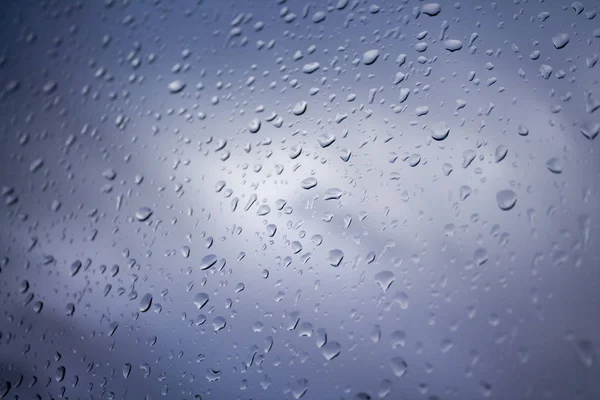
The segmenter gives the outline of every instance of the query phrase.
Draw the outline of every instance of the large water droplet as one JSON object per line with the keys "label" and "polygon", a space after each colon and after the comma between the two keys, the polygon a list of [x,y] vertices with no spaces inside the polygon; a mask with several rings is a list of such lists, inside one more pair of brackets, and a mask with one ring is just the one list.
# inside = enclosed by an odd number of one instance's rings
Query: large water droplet
{"label": "large water droplet", "polygon": [[445,139],[448,135],[450,131],[449,127],[447,127],[446,123],[442,121],[433,125],[431,128],[431,135],[433,139],[440,141]]}
{"label": "large water droplet", "polygon": [[316,187],[318,182],[316,178],[312,177],[308,177],[301,182],[301,187],[306,190],[308,190],[315,187],[315,185]]}
{"label": "large water droplet", "polygon": [[212,267],[217,261],[217,256],[213,254],[210,254],[203,257],[200,263],[200,269],[202,270],[206,270]]}
{"label": "large water droplet", "polygon": [[186,86],[184,82],[180,80],[175,80],[171,82],[170,82],[168,86],[169,91],[172,93],[178,93],[182,91],[185,87]]}
{"label": "large water droplet", "polygon": [[509,210],[513,208],[517,201],[517,196],[514,191],[509,189],[498,191],[496,195],[496,200],[498,205],[500,209],[505,210]]}
{"label": "large water droplet", "polygon": [[144,295],[140,301],[140,305],[139,309],[142,313],[146,312],[150,309],[152,304],[153,298],[152,294],[148,293]]}
{"label": "large water droplet", "polygon": [[441,5],[437,3],[426,3],[428,4],[424,4],[421,8],[421,12],[429,16],[434,16],[438,15],[441,11]]}
{"label": "large water droplet", "polygon": [[376,274],[374,278],[376,282],[381,288],[383,292],[386,292],[395,280],[395,274],[390,271],[385,270],[387,271],[382,271]]}
{"label": "large water droplet", "polygon": [[197,309],[198,310],[202,309],[208,302],[209,300],[209,295],[205,293],[199,293],[195,295],[194,300],[193,302]]}
{"label": "large water droplet", "polygon": [[379,56],[379,50],[375,49],[374,49],[366,51],[363,55],[362,60],[362,62],[366,65],[370,65],[374,63],[377,59]]}
{"label": "large water droplet", "polygon": [[337,357],[341,352],[342,347],[341,344],[335,341],[328,341],[321,349],[323,355],[327,361],[330,361]]}
{"label": "large water droplet", "polygon": [[561,49],[563,48],[569,43],[570,39],[569,35],[566,33],[560,33],[555,36],[552,39],[553,44],[556,49]]}
{"label": "large water droplet", "polygon": [[337,249],[334,249],[329,251],[328,261],[331,266],[338,267],[342,261],[344,256],[344,254],[341,250]]}
{"label": "large water droplet", "polygon": [[142,222],[145,221],[150,218],[150,217],[153,213],[152,209],[148,208],[150,207],[143,207],[139,208],[135,213],[135,216],[137,220]]}
{"label": "large water droplet", "polygon": [[556,157],[551,157],[553,158],[548,159],[546,163],[546,168],[547,166],[548,170],[554,173],[559,174],[561,173],[563,169],[560,160]]}

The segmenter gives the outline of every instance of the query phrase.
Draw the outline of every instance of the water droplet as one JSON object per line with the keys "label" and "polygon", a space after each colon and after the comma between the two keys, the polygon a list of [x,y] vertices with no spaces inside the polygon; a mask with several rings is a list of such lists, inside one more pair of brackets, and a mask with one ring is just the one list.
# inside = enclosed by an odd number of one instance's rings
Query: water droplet
{"label": "water droplet", "polygon": [[66,373],[66,368],[63,366],[59,366],[56,371],[55,379],[57,382],[61,382],[64,380]]}
{"label": "water droplet", "polygon": [[548,159],[546,163],[548,170],[556,174],[560,174],[563,170],[562,165],[560,161],[557,157],[553,157],[549,159]]}
{"label": "water droplet", "polygon": [[492,388],[491,384],[485,381],[481,381],[480,384],[481,391],[483,396],[486,397],[490,397],[492,394]]}
{"label": "water droplet", "polygon": [[194,298],[193,302],[197,309],[198,310],[202,309],[208,302],[209,300],[209,295],[205,293],[198,293]]}
{"label": "water droplet", "polygon": [[556,49],[561,49],[563,48],[569,43],[570,39],[569,35],[566,33],[560,33],[555,36],[552,39],[553,44]]}
{"label": "water droplet", "polygon": [[336,136],[332,133],[324,133],[317,138],[319,145],[323,148],[325,148],[331,145],[336,140]]}
{"label": "water droplet", "polygon": [[515,205],[517,201],[517,196],[514,191],[509,189],[498,191],[496,195],[496,200],[498,205],[500,209],[504,210],[508,210],[512,209]]}
{"label": "water droplet", "polygon": [[441,122],[434,124],[431,128],[431,137],[436,140],[439,141],[444,140],[448,135],[450,131],[445,122]]}
{"label": "water droplet", "polygon": [[296,103],[292,111],[295,115],[299,116],[305,113],[307,109],[307,104],[309,104],[305,101],[301,101],[301,102]]}
{"label": "water droplet", "polygon": [[302,152],[302,146],[298,145],[299,146],[294,146],[290,148],[289,153],[289,155],[290,159],[296,159]]}
{"label": "water droplet", "polygon": [[523,136],[527,136],[529,134],[529,130],[526,126],[522,125],[519,125],[517,130],[519,135]]}
{"label": "water droplet", "polygon": [[379,56],[379,50],[375,49],[374,49],[366,51],[363,55],[362,60],[362,62],[366,65],[370,65],[374,63],[377,59]]}
{"label": "water droplet", "polygon": [[302,378],[293,382],[290,386],[291,386],[290,390],[295,400],[299,400],[301,398],[307,393],[308,387],[308,380],[304,378]]}
{"label": "water droplet", "polygon": [[397,330],[391,333],[391,344],[393,349],[395,349],[399,347],[404,347],[406,343],[406,340],[407,336],[404,330]]}
{"label": "water droplet", "polygon": [[494,159],[496,163],[498,163],[503,160],[506,156],[508,151],[508,147],[504,145],[498,145],[495,150],[494,153]]}
{"label": "water droplet", "polygon": [[341,159],[345,162],[348,162],[350,159],[351,155],[351,151],[348,149],[342,149],[339,154]]}
{"label": "water droplet", "polygon": [[459,189],[459,196],[461,201],[465,201],[464,200],[471,195],[472,191],[471,187],[467,185],[462,185]]}
{"label": "water droplet", "polygon": [[[409,88],[401,88],[399,92],[399,94],[398,99],[399,103],[404,103],[407,99],[409,96],[410,92],[411,92]],[[428,112],[428,108],[426,111]]]}
{"label": "water droplet", "polygon": [[580,360],[584,366],[590,368],[594,365],[596,357],[594,344],[588,340],[581,340],[576,343],[577,348],[577,352]]}
{"label": "water droplet", "polygon": [[313,73],[319,69],[320,65],[318,62],[311,62],[313,63],[308,63],[303,66],[303,72],[307,74],[311,74]]}
{"label": "water droplet", "polygon": [[7,380],[3,380],[3,381],[0,385],[0,399],[2,399],[6,398],[12,387],[11,383]]}
{"label": "water droplet", "polygon": [[207,255],[201,260],[200,267],[201,270],[206,270],[212,267],[217,261],[217,256],[213,254],[208,254],[210,255]]}
{"label": "water droplet", "polygon": [[463,45],[462,41],[457,39],[449,39],[444,42],[445,48],[451,52],[454,52],[459,50],[462,49]]}
{"label": "water droplet", "polygon": [[401,378],[406,375],[408,367],[407,363],[406,362],[402,357],[398,356],[394,357],[390,360],[390,365],[395,376],[399,378]]}
{"label": "water droplet", "polygon": [[170,82],[168,86],[168,90],[172,93],[178,93],[182,91],[185,87],[186,86],[185,83],[180,80],[173,80],[175,81]]}
{"label": "water droplet", "polygon": [[429,107],[426,105],[422,106],[420,106],[415,109],[415,114],[420,117],[423,116],[427,115],[429,112]]}
{"label": "water droplet", "polygon": [[316,187],[318,182],[316,178],[312,177],[308,177],[301,182],[301,187],[306,190],[308,190],[315,187],[315,185]]}
{"label": "water droplet", "polygon": [[222,316],[218,316],[214,318],[212,325],[213,325],[213,329],[215,333],[225,328],[226,326],[226,322],[225,318],[221,317]]}
{"label": "water droplet", "polygon": [[312,17],[312,21],[315,23],[318,23],[324,21],[326,18],[326,13],[323,11],[318,11],[314,13]]}
{"label": "water droplet", "polygon": [[261,121],[257,118],[255,118],[251,120],[248,125],[248,130],[252,133],[257,133],[260,129],[261,125]]}
{"label": "water droplet", "polygon": [[342,347],[341,344],[335,341],[328,341],[321,349],[323,355],[327,361],[330,361],[337,357],[341,352]]}
{"label": "water droplet", "polygon": [[334,267],[338,267],[342,261],[344,256],[344,254],[341,250],[337,249],[334,249],[329,251],[328,261],[330,265]]}
{"label": "water droplet", "polygon": [[70,316],[71,316],[74,314],[75,310],[75,305],[72,303],[68,303],[65,308],[65,315]]}
{"label": "water droplet", "polygon": [[43,166],[44,162],[44,160],[40,158],[36,158],[30,165],[29,171],[32,172],[32,173],[37,171]]}
{"label": "water droplet", "polygon": [[335,200],[340,199],[343,193],[343,191],[337,188],[329,188],[324,194],[324,199],[327,200]]}
{"label": "water droplet", "polygon": [[408,162],[411,167],[415,167],[420,163],[421,159],[421,158],[419,154],[413,154],[408,158]]}
{"label": "water droplet", "polygon": [[153,210],[148,207],[145,207],[145,206],[140,208],[135,212],[135,216],[138,221],[143,222],[150,218],[151,215],[152,217],[153,211]]}
{"label": "water droplet", "polygon": [[376,274],[374,278],[376,282],[381,288],[383,292],[386,292],[395,280],[395,274],[390,271],[385,270],[380,272]]}
{"label": "water droplet", "polygon": [[76,260],[71,264],[70,269],[70,276],[73,277],[79,272],[82,266],[82,264],[80,260]]}
{"label": "water droplet", "polygon": [[126,379],[129,377],[129,376],[131,372],[132,366],[130,363],[126,363],[123,365],[122,374],[125,380]]}
{"label": "water droplet", "polygon": [[148,311],[151,307],[153,299],[153,298],[152,294],[148,293],[144,295],[140,301],[140,306],[139,308],[140,312],[144,313]]}
{"label": "water droplet", "polygon": [[424,4],[421,8],[421,12],[425,14],[430,16],[434,16],[438,15],[441,11],[441,5],[437,3],[427,3],[429,4]]}

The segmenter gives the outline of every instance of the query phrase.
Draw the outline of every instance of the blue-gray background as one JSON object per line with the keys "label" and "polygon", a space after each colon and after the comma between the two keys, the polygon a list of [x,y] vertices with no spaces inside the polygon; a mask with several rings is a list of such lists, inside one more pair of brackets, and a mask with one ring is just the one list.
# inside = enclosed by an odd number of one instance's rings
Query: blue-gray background
{"label": "blue-gray background", "polygon": [[[418,1],[146,0],[51,1],[3,0],[0,15],[0,157],[0,398],[138,399],[147,398],[192,399],[395,399],[600,399],[600,252],[596,246],[600,234],[599,75],[600,21],[593,1],[481,1],[441,2],[439,15],[426,15],[434,7]],[[500,209],[496,193],[512,189],[518,200],[511,210]],[[198,293],[207,293],[210,301],[199,311],[193,302]],[[431,139],[443,122],[450,133],[443,141]],[[462,49],[450,53],[446,40],[462,40]],[[363,53],[377,49],[380,56],[368,66]],[[218,259],[210,269],[201,269],[207,255]],[[317,186],[304,190],[302,180],[315,177]],[[153,212],[146,221],[136,217],[146,206]],[[567,34],[570,40],[562,49],[553,45]],[[333,134],[335,141],[325,148],[319,143]],[[344,256],[336,268],[330,251]],[[309,74],[305,66],[317,62],[320,68]],[[340,198],[325,200],[335,187]]]}

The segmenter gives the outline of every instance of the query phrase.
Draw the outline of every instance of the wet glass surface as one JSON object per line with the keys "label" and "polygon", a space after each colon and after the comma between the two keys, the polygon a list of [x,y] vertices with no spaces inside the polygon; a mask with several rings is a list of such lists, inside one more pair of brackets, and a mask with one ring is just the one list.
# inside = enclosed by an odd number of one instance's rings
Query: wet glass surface
{"label": "wet glass surface", "polygon": [[600,252],[596,246],[600,232],[600,91],[599,87],[600,19],[595,1],[470,1],[433,3],[418,1],[174,0],[4,1],[0,19],[0,399],[430,399],[600,399]]}

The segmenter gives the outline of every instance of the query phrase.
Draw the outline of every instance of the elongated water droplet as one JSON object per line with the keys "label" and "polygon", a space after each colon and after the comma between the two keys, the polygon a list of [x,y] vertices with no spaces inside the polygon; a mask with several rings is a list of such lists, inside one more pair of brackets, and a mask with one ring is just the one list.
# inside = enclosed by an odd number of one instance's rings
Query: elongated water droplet
{"label": "elongated water droplet", "polygon": [[370,65],[374,63],[377,59],[379,56],[379,50],[375,49],[371,50],[367,50],[363,55],[362,62],[366,65]]}
{"label": "elongated water droplet", "polygon": [[556,174],[558,174],[562,173],[562,165],[560,161],[557,157],[553,157],[549,159],[548,159],[546,163],[546,168],[547,166],[548,170]]}
{"label": "elongated water droplet", "polygon": [[200,263],[200,269],[202,270],[206,270],[212,267],[217,261],[217,256],[213,254],[210,254],[203,257]]}

